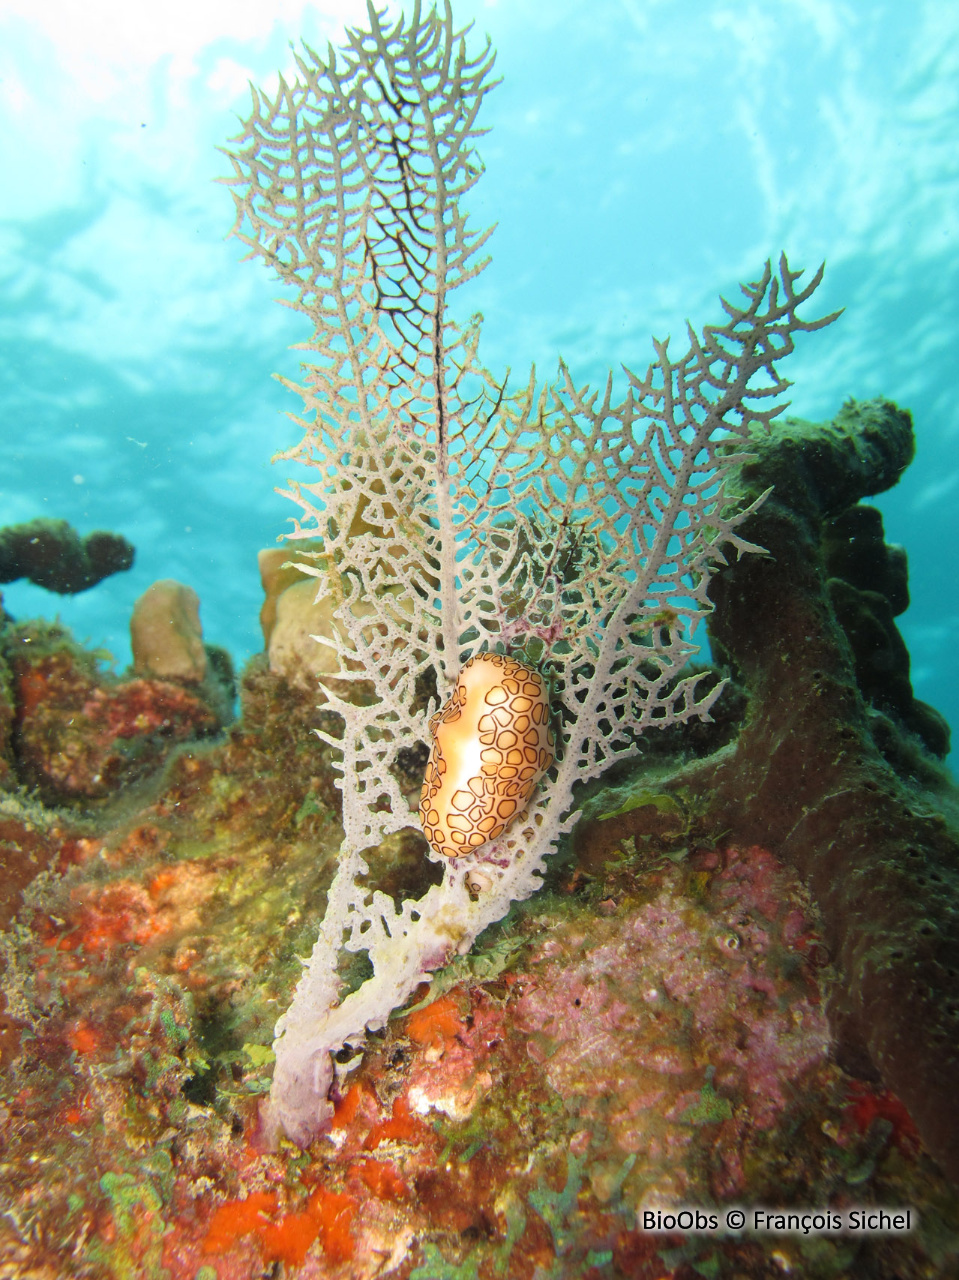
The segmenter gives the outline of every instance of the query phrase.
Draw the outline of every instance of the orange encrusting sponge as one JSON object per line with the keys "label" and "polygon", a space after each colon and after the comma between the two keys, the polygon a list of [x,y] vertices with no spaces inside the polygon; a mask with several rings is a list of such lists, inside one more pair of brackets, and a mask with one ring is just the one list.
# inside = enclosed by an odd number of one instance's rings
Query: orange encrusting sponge
{"label": "orange encrusting sponge", "polygon": [[312,1244],[319,1239],[328,1260],[337,1264],[353,1257],[352,1221],[357,1208],[357,1201],[349,1195],[318,1187],[310,1194],[305,1210],[276,1216],[278,1201],[277,1192],[253,1191],[246,1198],[228,1201],[218,1207],[211,1219],[203,1245],[204,1254],[220,1254],[228,1251],[243,1237],[252,1235],[256,1238],[265,1260],[297,1267],[302,1265]]}

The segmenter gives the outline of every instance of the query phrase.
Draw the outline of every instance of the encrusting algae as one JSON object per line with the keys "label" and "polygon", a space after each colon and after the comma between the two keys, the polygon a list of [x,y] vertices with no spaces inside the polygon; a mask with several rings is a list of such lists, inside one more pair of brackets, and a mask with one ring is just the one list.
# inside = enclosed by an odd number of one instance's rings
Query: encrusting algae
{"label": "encrusting algae", "polygon": [[[333,752],[310,735],[319,724],[335,737],[337,717],[257,659],[243,675],[240,718],[216,741],[181,743],[169,758],[95,799],[61,796],[53,809],[10,789],[0,806],[8,885],[1,1121],[5,1143],[0,1259],[16,1275],[254,1277],[273,1264],[300,1276],[622,1276],[765,1275],[784,1258],[797,1274],[947,1275],[959,1258],[955,1189],[937,1169],[904,1102],[851,1052],[834,1011],[850,1007],[842,934],[798,876],[782,833],[789,805],[740,786],[758,766],[749,739],[781,713],[780,683],[760,679],[763,661],[780,666],[776,645],[747,678],[749,717],[739,728],[740,694],[723,694],[713,724],[655,736],[640,763],[592,789],[572,843],[552,861],[545,886],[439,973],[370,1040],[361,1061],[340,1063],[331,1126],[307,1149],[267,1150],[258,1105],[270,1082],[272,1024],[296,981],[330,882],[341,836]],[[921,1220],[910,1236],[725,1237],[644,1233],[638,1212],[679,1204],[914,1205]],[[865,784],[908,759],[913,793],[949,799],[945,779],[913,733],[871,713],[884,746],[849,806],[888,803]],[[406,830],[366,853],[370,881],[395,897],[422,898],[434,873],[423,837]],[[808,621],[809,573],[797,554],[795,578],[777,576],[778,618]],[[45,643],[122,701],[125,684],[97,676],[94,662],[61,634]],[[823,732],[796,710],[790,740],[797,759],[820,747]],[[738,608],[719,592],[712,627],[731,655]],[[834,776],[802,768],[807,810],[834,794]],[[850,651],[838,647],[821,680],[849,690]],[[418,802],[425,761],[402,781],[411,806]],[[8,624],[3,648],[11,667],[25,629]],[[348,991],[367,976],[346,964],[341,975]],[[12,684],[13,724],[30,722]],[[30,658],[42,672],[50,657],[41,644]],[[55,722],[55,684],[45,707]]]}
{"label": "encrusting algae", "polygon": [[[646,790],[650,769],[592,797],[595,814],[542,890],[419,993],[412,1012],[399,1011],[335,1090],[332,1127],[308,1149],[264,1150],[257,1103],[269,1081],[272,1020],[293,983],[329,878],[339,837],[331,765],[309,744],[308,723],[322,714],[257,664],[244,676],[242,717],[219,745],[181,748],[150,796],[125,804],[123,820],[4,802],[5,839],[32,825],[55,873],[33,887],[9,941],[3,1108],[5,1144],[3,1258],[23,1274],[254,1276],[278,1261],[292,1274],[341,1276],[477,1274],[633,1275],[763,1274],[775,1247],[814,1275],[843,1275],[859,1265],[880,1276],[920,1275],[956,1256],[959,1240],[953,1193],[925,1152],[908,1112],[892,1093],[843,1071],[825,1012],[836,982],[819,914],[793,871],[763,847],[693,834],[701,816],[687,797],[670,805]],[[636,1210],[649,1204],[812,1203],[921,1205],[922,1228],[907,1237],[794,1241],[650,1235],[638,1229]],[[372,874],[394,894],[421,895],[428,883],[422,843],[397,839],[369,854]]]}

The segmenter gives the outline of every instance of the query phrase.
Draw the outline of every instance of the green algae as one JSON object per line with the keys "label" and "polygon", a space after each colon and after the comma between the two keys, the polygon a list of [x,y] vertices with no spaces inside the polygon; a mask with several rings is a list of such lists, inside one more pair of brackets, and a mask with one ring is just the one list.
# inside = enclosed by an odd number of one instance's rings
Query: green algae
{"label": "green algae", "polygon": [[597,821],[604,821],[621,816],[634,810],[650,806],[660,813],[679,817],[686,823],[687,812],[676,796],[669,793],[658,793],[647,790],[641,790],[631,796],[617,808],[597,815]]}
{"label": "green algae", "polygon": [[404,1017],[425,1008],[440,996],[460,985],[471,982],[480,985],[493,982],[512,966],[516,956],[528,942],[524,937],[506,934],[498,937],[479,950],[475,948],[466,956],[456,956],[442,969],[431,975],[429,988],[425,996],[412,1006],[402,1007],[392,1012],[391,1018]]}
{"label": "green algae", "polygon": [[258,1069],[271,1064],[275,1062],[275,1053],[271,1046],[266,1046],[258,1044],[243,1044],[242,1049],[243,1053],[249,1058],[254,1067]]}
{"label": "green algae", "polygon": [[586,1163],[585,1156],[578,1156],[570,1152],[567,1159],[567,1172],[564,1187],[559,1191],[553,1191],[542,1177],[538,1184],[529,1194],[529,1202],[549,1227],[557,1255],[562,1256],[570,1250],[578,1239],[577,1223],[572,1218],[582,1187],[582,1171]]}
{"label": "green algae", "polygon": [[496,1273],[500,1275],[507,1274],[513,1249],[523,1235],[526,1228],[527,1218],[520,1199],[514,1192],[507,1196],[503,1209],[507,1230],[502,1243],[497,1250],[493,1265]]}
{"label": "green algae", "polygon": [[149,1215],[158,1214],[162,1207],[162,1198],[148,1180],[130,1174],[107,1172],[99,1179],[99,1186],[108,1200],[117,1229],[122,1235],[130,1234],[135,1227],[135,1210],[139,1208]]}
{"label": "green algae", "polygon": [[438,1247],[430,1242],[424,1242],[422,1246],[424,1262],[410,1272],[409,1280],[479,1280],[479,1269],[482,1259],[471,1254],[460,1264],[447,1261]]}
{"label": "green algae", "polygon": [[719,1123],[732,1117],[733,1111],[729,1100],[717,1094],[712,1083],[711,1068],[709,1075],[702,1087],[698,1101],[687,1108],[680,1117],[684,1123],[698,1126]]}

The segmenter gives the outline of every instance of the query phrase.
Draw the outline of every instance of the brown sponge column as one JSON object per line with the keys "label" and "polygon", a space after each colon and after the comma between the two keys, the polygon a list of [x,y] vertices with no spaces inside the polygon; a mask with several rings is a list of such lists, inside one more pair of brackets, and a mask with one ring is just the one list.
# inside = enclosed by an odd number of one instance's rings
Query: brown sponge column
{"label": "brown sponge column", "polygon": [[856,648],[837,617],[837,598],[849,595],[832,588],[824,548],[825,524],[896,481],[914,453],[911,418],[886,401],[847,404],[833,423],[813,424],[790,420],[750,444],[757,457],[741,473],[747,501],[774,485],[773,493],[739,530],[769,554],[745,556],[714,578],[710,593],[716,608],[710,627],[717,652],[749,692],[749,710],[737,746],[684,772],[710,821],[775,848],[803,874],[820,905],[839,979],[829,1014],[844,1046],[845,1065],[880,1078],[906,1103],[929,1149],[952,1179],[959,1181],[959,841],[943,815],[956,800],[955,788],[924,747],[923,737],[896,708],[907,698],[900,680],[885,706],[878,705],[875,670],[866,689],[858,685]]}

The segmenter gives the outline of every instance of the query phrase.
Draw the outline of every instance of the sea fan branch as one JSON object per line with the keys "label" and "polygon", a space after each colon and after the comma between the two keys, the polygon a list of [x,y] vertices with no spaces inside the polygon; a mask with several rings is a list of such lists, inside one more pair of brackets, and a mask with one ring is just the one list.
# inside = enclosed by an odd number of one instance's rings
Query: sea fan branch
{"label": "sea fan branch", "polygon": [[[472,60],[447,3],[425,16],[417,0],[410,19],[391,24],[370,4],[368,31],[350,31],[345,48],[322,59],[306,47],[297,56],[298,80],[269,97],[254,90],[252,113],[230,156],[238,238],[277,271],[313,328],[300,386],[302,442],[280,456],[310,468],[287,492],[299,509],[291,537],[323,539],[315,567],[319,595],[332,598],[335,629],[318,640],[336,655],[340,669],[326,702],[344,720],[343,736],[321,732],[338,765],[345,838],[319,940],[277,1034],[272,1120],[298,1141],[308,1141],[328,1117],[332,1051],[382,1023],[419,981],[540,885],[543,861],[575,820],[574,787],[637,750],[642,731],[708,715],[722,686],[682,671],[695,649],[690,635],[708,608],[709,579],[726,554],[756,550],[736,532],[743,517],[727,496],[751,423],[769,428],[786,403],[778,362],[793,351],[795,336],[830,322],[799,318],[822,273],[803,286],[784,258],[743,289],[743,303],[722,302],[726,322],[688,333],[688,349],[674,362],[664,340],[643,378],[628,370],[621,401],[611,374],[600,391],[577,385],[564,363],[554,386],[530,379],[516,394],[478,365],[478,323],[460,329],[449,315],[449,295],[484,269],[489,229],[473,229],[461,203],[483,171],[474,149],[478,112],[493,83],[490,45]],[[363,886],[363,849],[417,820],[393,772],[400,752],[430,737],[419,679],[431,672],[442,697],[465,659],[493,647],[520,653],[550,675],[562,740],[557,761],[521,819],[476,851],[444,865],[444,878],[417,903],[397,903]],[[341,1001],[337,967],[341,949],[368,951],[374,976]],[[342,690],[361,681],[374,696],[353,702]]]}

